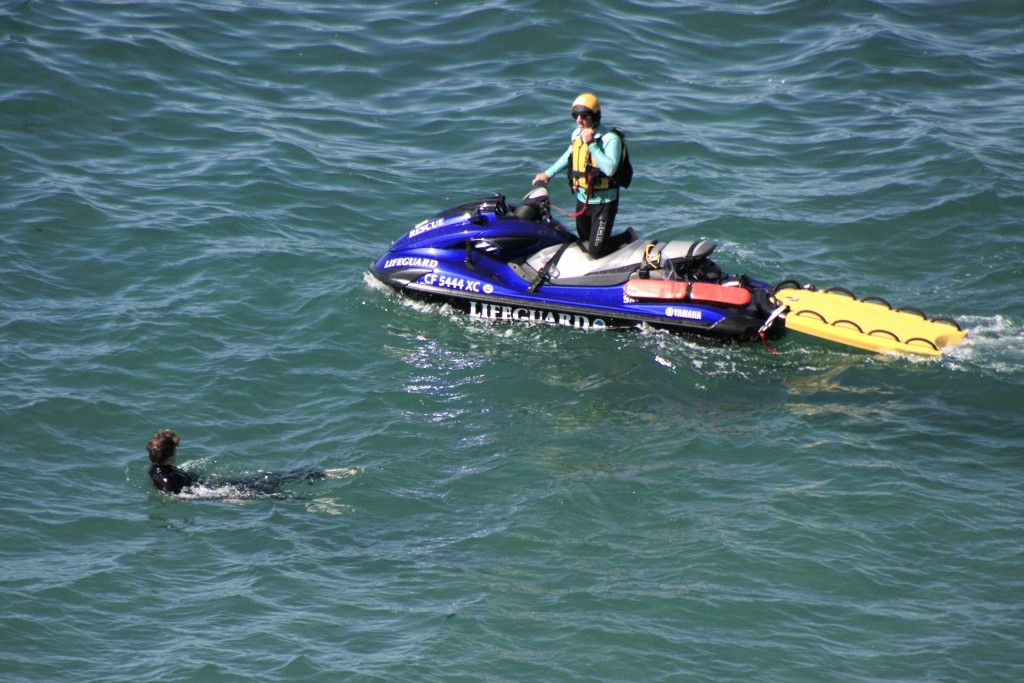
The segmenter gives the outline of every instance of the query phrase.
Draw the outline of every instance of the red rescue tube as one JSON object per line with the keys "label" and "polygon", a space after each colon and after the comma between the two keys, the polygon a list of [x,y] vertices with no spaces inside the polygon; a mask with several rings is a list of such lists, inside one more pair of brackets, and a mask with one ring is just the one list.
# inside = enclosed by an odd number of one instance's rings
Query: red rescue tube
{"label": "red rescue tube", "polygon": [[634,299],[651,299],[680,301],[687,300],[695,302],[739,307],[748,305],[751,301],[751,292],[740,286],[725,286],[717,284],[700,282],[690,283],[678,281],[635,278],[626,282],[623,293]]}

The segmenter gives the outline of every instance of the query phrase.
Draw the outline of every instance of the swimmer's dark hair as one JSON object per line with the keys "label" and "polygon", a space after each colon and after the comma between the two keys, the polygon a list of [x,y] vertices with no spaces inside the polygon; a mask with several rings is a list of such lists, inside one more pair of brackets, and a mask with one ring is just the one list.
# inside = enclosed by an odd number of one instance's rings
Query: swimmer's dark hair
{"label": "swimmer's dark hair", "polygon": [[147,442],[147,449],[151,462],[155,465],[162,465],[170,463],[174,458],[176,454],[176,448],[180,441],[180,437],[171,431],[166,429],[161,429]]}

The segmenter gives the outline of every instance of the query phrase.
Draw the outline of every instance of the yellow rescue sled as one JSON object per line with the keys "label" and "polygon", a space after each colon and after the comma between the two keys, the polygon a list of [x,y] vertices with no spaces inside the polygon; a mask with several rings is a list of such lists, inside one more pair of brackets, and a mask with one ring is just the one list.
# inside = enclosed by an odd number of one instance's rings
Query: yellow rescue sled
{"label": "yellow rescue sled", "polygon": [[774,293],[775,302],[783,312],[785,328],[874,352],[902,352],[938,356],[946,348],[962,341],[967,335],[955,321],[945,318],[927,318],[920,310],[910,307],[894,309],[885,300],[878,297],[857,298],[846,290],[837,287],[819,291],[810,286],[801,288],[795,283],[786,282],[776,286]]}

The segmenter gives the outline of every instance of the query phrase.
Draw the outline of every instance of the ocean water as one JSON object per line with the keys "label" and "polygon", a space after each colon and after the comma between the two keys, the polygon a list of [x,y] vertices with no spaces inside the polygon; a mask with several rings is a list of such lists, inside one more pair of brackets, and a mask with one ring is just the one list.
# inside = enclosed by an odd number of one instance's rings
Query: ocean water
{"label": "ocean water", "polygon": [[[1011,0],[855,0],[350,2],[122,2],[0,1],[0,477],[0,679],[7,681],[1018,681],[1024,679],[1024,271],[1024,4]],[[584,90],[601,96],[606,122],[626,130],[637,175],[617,220],[652,238],[715,238],[722,266],[761,278],[840,286],[960,320],[970,337],[940,359],[875,356],[792,333],[774,345],[713,346],[654,331],[600,333],[475,322],[437,307],[409,304],[368,279],[368,264],[413,224],[452,204],[497,191],[515,200],[567,144],[570,100]],[[160,427],[179,432],[184,467],[223,476],[321,466],[334,475],[272,498],[214,489],[177,500],[148,486],[145,442]]]}

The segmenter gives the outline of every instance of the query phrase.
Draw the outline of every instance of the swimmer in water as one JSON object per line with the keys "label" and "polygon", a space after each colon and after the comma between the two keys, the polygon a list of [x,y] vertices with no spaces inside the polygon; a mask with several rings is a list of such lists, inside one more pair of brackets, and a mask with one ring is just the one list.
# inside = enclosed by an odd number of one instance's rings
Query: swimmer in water
{"label": "swimmer in water", "polygon": [[266,472],[252,477],[239,479],[216,479],[207,481],[194,474],[175,467],[176,450],[181,438],[171,430],[161,429],[147,442],[147,449],[151,463],[148,473],[153,484],[160,491],[171,494],[179,494],[199,485],[236,487],[252,493],[276,497],[287,497],[278,490],[284,484],[296,481],[304,481],[310,483],[334,476],[338,472],[349,474],[349,470],[299,469],[280,474]]}
{"label": "swimmer in water", "polygon": [[183,490],[199,483],[198,477],[175,467],[176,453],[177,446],[180,442],[180,437],[168,429],[161,429],[147,442],[147,449],[151,463],[148,473],[154,486],[165,493],[178,494]]}

